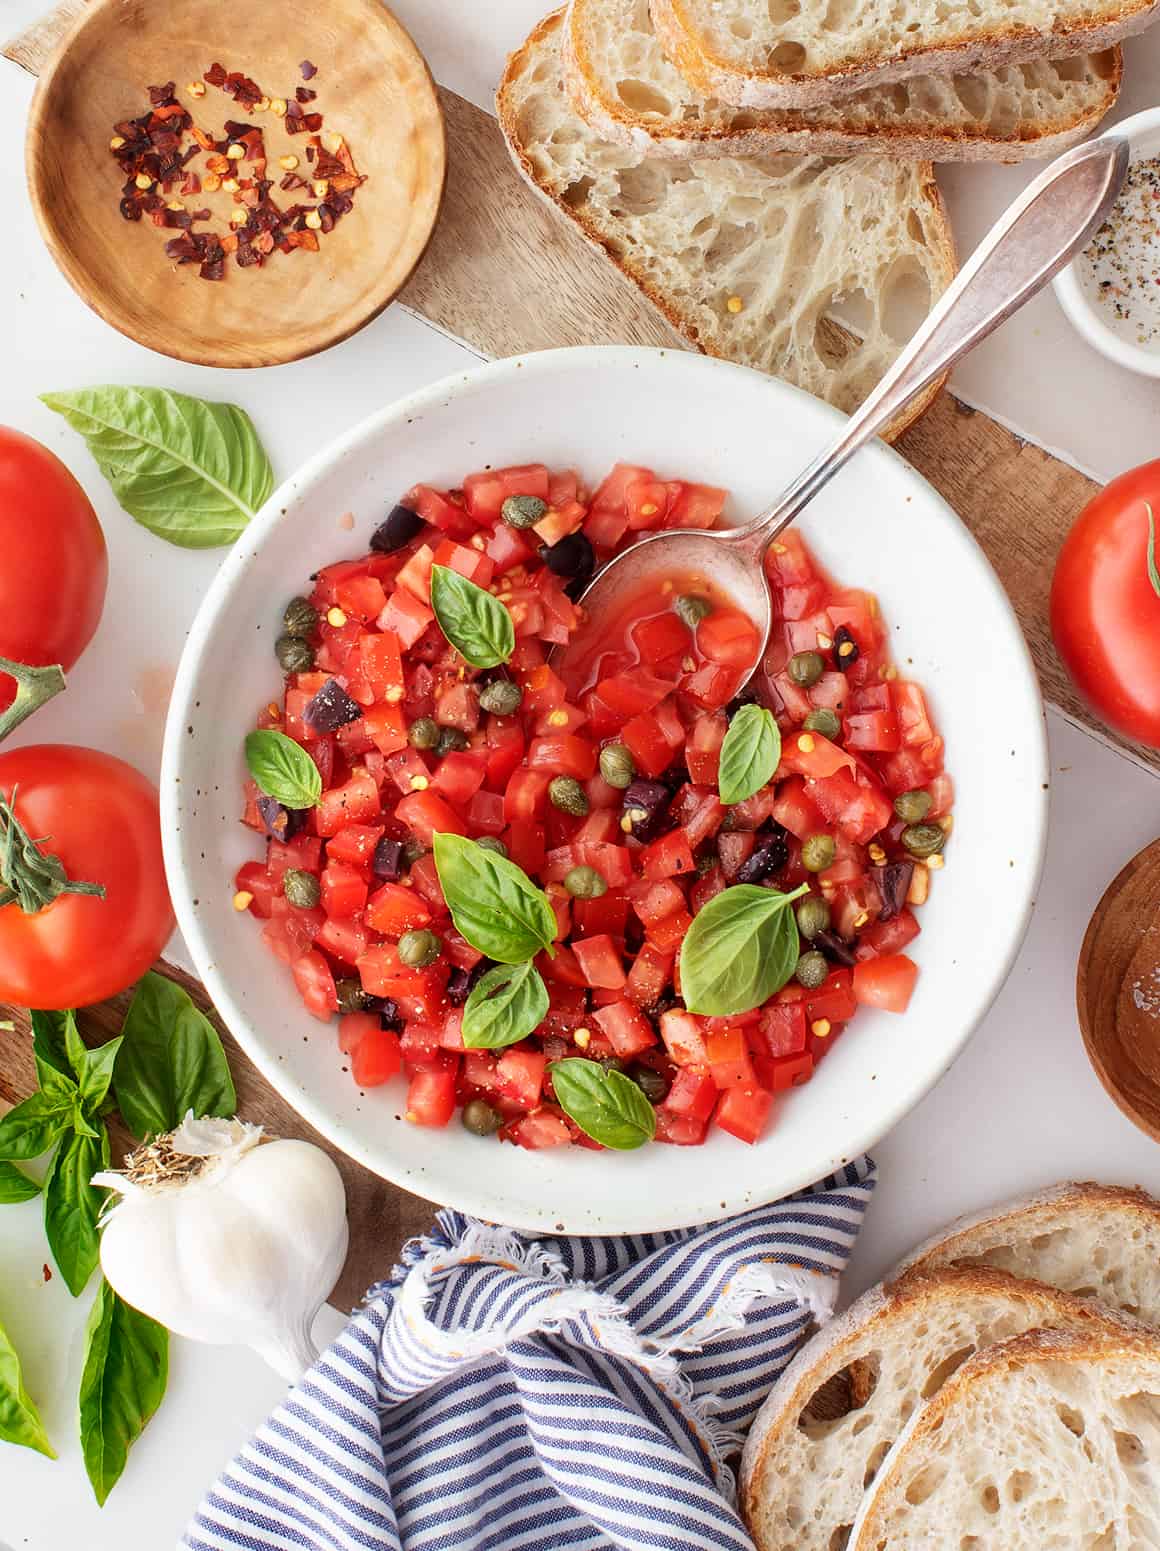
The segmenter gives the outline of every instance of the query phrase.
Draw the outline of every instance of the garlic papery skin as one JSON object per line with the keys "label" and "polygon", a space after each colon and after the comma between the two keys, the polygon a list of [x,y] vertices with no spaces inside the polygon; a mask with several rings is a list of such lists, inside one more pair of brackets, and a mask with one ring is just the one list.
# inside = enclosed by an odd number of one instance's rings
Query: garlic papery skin
{"label": "garlic papery skin", "polygon": [[319,1356],[310,1334],[316,1314],[337,1281],[347,1254],[349,1237],[343,1181],[331,1158],[309,1142],[287,1139],[263,1141],[261,1128],[235,1120],[195,1119],[190,1113],[177,1129],[133,1154],[124,1173],[105,1171],[94,1176],[93,1183],[119,1192],[121,1198],[106,1214],[100,1252],[104,1277],[125,1301],[181,1336],[214,1344],[242,1344],[255,1349],[286,1379],[296,1380]]}

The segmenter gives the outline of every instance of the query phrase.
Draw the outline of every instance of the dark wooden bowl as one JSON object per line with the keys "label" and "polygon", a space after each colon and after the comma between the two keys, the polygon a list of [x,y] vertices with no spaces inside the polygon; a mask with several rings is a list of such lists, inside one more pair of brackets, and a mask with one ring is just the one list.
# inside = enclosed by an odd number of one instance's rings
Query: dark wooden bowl
{"label": "dark wooden bowl", "polygon": [[[282,364],[320,351],[348,337],[380,312],[400,290],[422,254],[435,222],[446,172],[443,125],[430,73],[404,28],[376,0],[95,0],[64,39],[41,77],[29,118],[25,159],[32,203],[49,250],[74,289],[108,323],[143,345],[179,359],[220,368]],[[211,87],[198,99],[186,89],[215,61],[249,76],[272,97],[293,98],[303,59],[317,66],[311,110],[324,113],[323,130],[342,133],[366,182],[358,190],[352,210],[320,238],[319,252],[273,253],[262,268],[239,269],[229,258],[222,282],[199,279],[196,263],[179,267],[163,253],[165,241],[180,234],[123,218],[119,211],[123,174],[109,149],[114,123],[146,112],[149,86],[170,81],[197,124],[217,139],[226,120],[250,117],[224,91]],[[265,134],[272,177],[281,178],[277,156],[298,154],[304,172],[306,135],[289,136],[273,111],[252,115]],[[211,206],[213,230],[227,231],[228,194],[185,197],[187,207]],[[275,202],[291,200],[274,187]]]}

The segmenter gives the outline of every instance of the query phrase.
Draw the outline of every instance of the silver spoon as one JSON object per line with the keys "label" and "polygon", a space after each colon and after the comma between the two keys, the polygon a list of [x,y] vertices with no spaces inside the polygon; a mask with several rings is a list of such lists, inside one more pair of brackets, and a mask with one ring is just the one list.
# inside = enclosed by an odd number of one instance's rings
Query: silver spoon
{"label": "silver spoon", "polygon": [[900,410],[1030,299],[1084,246],[1109,213],[1128,170],[1128,141],[1107,135],[1064,153],[1039,175],[991,229],[877,386],[841,429],[836,439],[805,468],[771,507],[742,527],[716,530],[663,530],[648,535],[603,567],[581,597],[587,618],[569,645],[552,653],[554,665],[599,640],[626,594],[678,572],[699,574],[716,583],[755,624],[761,644],[744,676],[747,681],[765,657],[771,626],[771,597],[763,558],[770,544],[859,449],[883,430]]}

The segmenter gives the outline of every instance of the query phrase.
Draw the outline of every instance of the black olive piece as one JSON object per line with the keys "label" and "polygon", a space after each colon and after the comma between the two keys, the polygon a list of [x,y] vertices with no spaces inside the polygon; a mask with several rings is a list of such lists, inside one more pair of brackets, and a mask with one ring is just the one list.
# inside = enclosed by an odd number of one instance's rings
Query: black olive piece
{"label": "black olive piece", "polygon": [[[654,838],[672,801],[673,793],[662,782],[634,779],[624,791],[623,802],[623,812],[631,817],[631,832],[635,839],[646,840]],[[635,816],[643,813],[643,818]]]}
{"label": "black olive piece", "polygon": [[392,882],[396,881],[401,877],[403,869],[402,851],[403,847],[402,842],[383,837],[377,844],[372,858],[372,871],[375,877]]}
{"label": "black olive piece", "polygon": [[834,633],[834,653],[837,666],[842,671],[848,670],[858,658],[860,654],[857,642],[850,630],[843,624]]}
{"label": "black olive piece", "polygon": [[727,717],[731,719],[745,705],[760,703],[760,698],[756,690],[751,688],[744,688],[726,704],[725,710]]}
{"label": "black olive piece", "polygon": [[423,519],[411,509],[397,504],[385,519],[375,530],[370,540],[370,550],[390,554],[402,547],[419,533],[424,525]]}
{"label": "black olive piece", "polygon": [[590,578],[595,569],[596,560],[594,548],[584,532],[578,531],[564,537],[552,545],[543,547],[540,552],[543,563],[556,575],[574,580],[584,576]]}
{"label": "black olive piece", "polygon": [[827,930],[816,933],[813,939],[814,946],[822,951],[829,960],[845,967],[853,967],[856,962],[855,956],[848,944],[836,933]]}
{"label": "black olive piece", "polygon": [[672,1010],[684,1010],[684,1005],[678,997],[671,993],[664,993],[646,1010],[651,1019],[658,1020],[666,1012]]}
{"label": "black olive piece", "polygon": [[364,711],[335,679],[330,679],[315,694],[303,711],[303,718],[316,732],[329,733],[362,717]]}
{"label": "black olive piece", "polygon": [[266,832],[271,839],[282,841],[292,838],[304,825],[309,815],[309,811],[285,808],[273,797],[264,794],[258,798],[257,806]]}
{"label": "black olive piece", "polygon": [[381,1027],[386,1030],[401,1032],[404,1026],[404,1019],[396,1001],[392,998],[383,998],[378,1009]]}
{"label": "black olive piece", "polygon": [[738,870],[735,881],[739,884],[758,884],[779,871],[787,864],[789,855],[785,834],[781,833],[760,834],[754,850]]}
{"label": "black olive piece", "polygon": [[452,969],[445,992],[447,1000],[454,1006],[462,1005],[483,975],[496,966],[494,961],[485,957],[469,970],[457,967]]}
{"label": "black olive piece", "polygon": [[691,780],[686,765],[682,762],[666,769],[659,778],[674,793]]}
{"label": "black olive piece", "polygon": [[872,875],[875,879],[882,902],[880,919],[887,922],[897,916],[905,904],[914,870],[914,863],[910,861],[889,862],[883,867],[875,869]]}
{"label": "black olive piece", "polygon": [[656,1105],[661,1103],[667,1098],[671,1085],[670,1079],[662,1072],[642,1064],[635,1064],[629,1071],[628,1075],[639,1087],[651,1104]]}

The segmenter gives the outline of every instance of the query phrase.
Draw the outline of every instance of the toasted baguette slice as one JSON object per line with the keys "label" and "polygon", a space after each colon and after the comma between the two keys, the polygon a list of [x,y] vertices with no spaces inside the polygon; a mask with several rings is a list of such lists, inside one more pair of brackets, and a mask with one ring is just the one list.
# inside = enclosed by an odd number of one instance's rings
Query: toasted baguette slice
{"label": "toasted baguette slice", "polygon": [[697,92],[745,108],[809,108],[873,86],[901,81],[923,73],[971,73],[1041,59],[1101,52],[1154,21],[1160,0],[971,0],[814,0],[651,0],[653,25],[666,53]]}
{"label": "toasted baguette slice", "polygon": [[911,1421],[869,1491],[848,1542],[849,1551],[958,1551],[962,1547],[1008,1551],[1116,1551],[1147,1551],[1160,1545],[1160,1343],[1155,1333],[1122,1333],[1094,1327],[1085,1330],[1032,1332],[983,1351],[966,1363]]}
{"label": "toasted baguette slice", "polygon": [[1140,1190],[1087,1183],[1063,1183],[1035,1196],[1006,1203],[957,1222],[913,1251],[894,1273],[925,1272],[952,1263],[995,1266],[1018,1276],[1031,1277],[1079,1296],[1097,1298],[1160,1328],[1160,1201]]}
{"label": "toasted baguette slice", "polygon": [[810,110],[741,110],[695,92],[665,55],[650,22],[648,0],[570,0],[564,39],[566,86],[582,117],[607,140],[656,155],[757,155],[786,152],[832,155],[880,154],[945,161],[1012,161],[1052,156],[1088,135],[1115,103],[1123,76],[1120,49],[1062,60],[1038,60],[1022,66],[1005,65],[973,76],[917,75],[895,87],[873,87]]}
{"label": "toasted baguette slice", "polygon": [[[497,94],[498,117],[517,165],[535,189],[578,225],[650,299],[695,348],[775,374],[848,411],[870,391],[955,273],[953,241],[931,165],[865,157],[839,163],[813,158],[710,158],[667,162],[604,142],[579,119],[564,90],[560,49],[563,15],[557,11],[540,23],[522,48],[512,55]],[[936,386],[891,427],[894,435],[917,416],[938,390]]]}
{"label": "toasted baguette slice", "polygon": [[1034,1328],[1127,1330],[1129,1323],[1055,1290],[986,1268],[977,1270],[948,1269],[932,1275],[910,1277],[891,1288],[872,1289],[804,1346],[780,1378],[756,1417],[743,1454],[740,1487],[742,1512],[759,1551],[830,1551],[843,1545],[864,1493],[909,1419],[974,1352]]}

